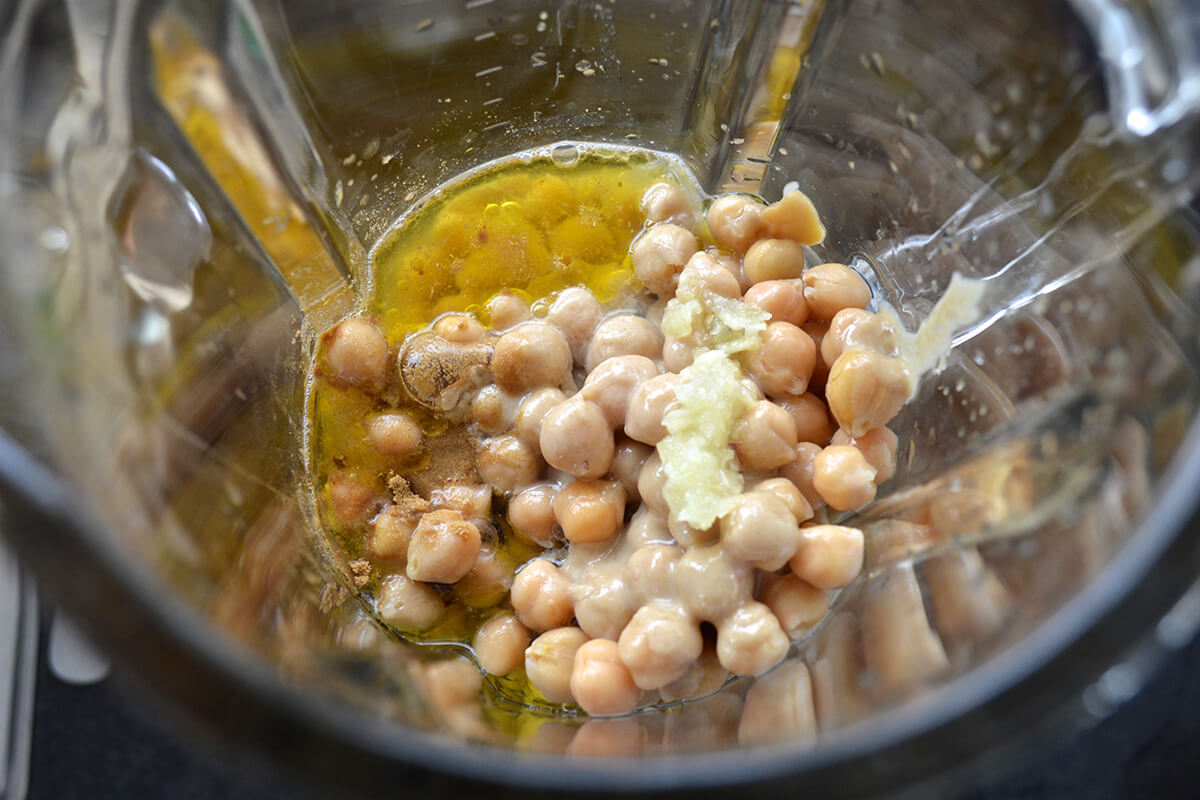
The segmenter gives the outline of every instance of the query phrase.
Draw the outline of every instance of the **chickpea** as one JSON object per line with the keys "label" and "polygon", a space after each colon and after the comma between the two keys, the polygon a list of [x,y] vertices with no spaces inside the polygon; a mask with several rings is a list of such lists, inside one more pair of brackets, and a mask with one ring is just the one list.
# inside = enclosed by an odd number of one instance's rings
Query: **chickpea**
{"label": "chickpea", "polygon": [[468,415],[468,420],[478,426],[483,433],[490,435],[494,435],[505,432],[510,428],[511,422],[509,415],[509,397],[493,384],[480,389],[472,399]]}
{"label": "chickpea", "polygon": [[570,582],[552,562],[539,558],[530,561],[516,574],[511,591],[511,602],[516,615],[524,625],[535,631],[543,631],[567,625],[574,613],[571,599]]}
{"label": "chickpea", "polygon": [[780,406],[791,415],[796,427],[798,441],[814,443],[823,447],[829,443],[834,433],[834,426],[830,420],[828,408],[823,399],[809,391],[799,395],[792,395],[778,399]]}
{"label": "chickpea", "polygon": [[576,650],[570,682],[570,690],[577,704],[590,715],[611,715],[628,713],[636,708],[641,694],[629,670],[620,659],[617,642],[604,639],[591,639]]}
{"label": "chickpea", "polygon": [[663,181],[650,186],[643,195],[639,206],[648,221],[657,223],[668,222],[689,228],[695,223],[693,207],[686,193],[679,187]]}
{"label": "chickpea", "polygon": [[681,339],[665,335],[662,354],[663,363],[667,372],[678,373],[692,364],[695,355],[696,343],[692,337]]}
{"label": "chickpea", "polygon": [[393,559],[406,557],[410,539],[417,522],[417,515],[410,512],[397,505],[387,504],[371,523],[371,532],[367,542],[369,552],[376,557]]}
{"label": "chickpea", "polygon": [[742,746],[761,745],[786,740],[793,743],[814,738],[818,734],[812,684],[808,669],[803,662],[797,660],[787,663],[757,680],[747,693],[742,716],[738,729],[738,741]]}
{"label": "chickpea", "polygon": [[594,543],[610,540],[620,529],[624,521],[625,493],[623,487],[617,482],[590,480],[577,480],[560,488],[553,502],[554,514],[568,541],[579,543]]}
{"label": "chickpea", "polygon": [[771,494],[785,505],[799,524],[813,517],[813,509],[798,488],[787,478],[780,477],[763,480],[754,486],[751,491]]}
{"label": "chickpea", "polygon": [[544,547],[550,547],[553,543],[556,524],[553,512],[553,500],[558,488],[549,484],[538,484],[524,489],[513,498],[508,507],[508,518],[513,530],[519,537]]}
{"label": "chickpea", "polygon": [[440,510],[424,514],[412,534],[408,550],[406,572],[409,578],[425,582],[454,583],[466,575],[473,565],[481,547],[481,537],[477,527],[464,519],[456,511]]}
{"label": "chickpea", "polygon": [[670,599],[675,595],[674,575],[675,569],[683,553],[681,547],[661,544],[651,544],[640,547],[633,552],[626,563],[624,571],[627,583],[636,597],[643,603],[661,599]]}
{"label": "chickpea", "polygon": [[463,657],[454,657],[430,664],[424,669],[423,682],[426,696],[436,708],[446,711],[474,703],[482,684],[481,676],[476,666]]}
{"label": "chickpea", "polygon": [[624,426],[625,432],[629,437],[649,445],[655,445],[667,435],[664,419],[674,402],[676,387],[684,380],[676,373],[665,373],[644,381],[635,388],[630,398]]}
{"label": "chickpea", "polygon": [[827,505],[813,485],[813,470],[816,456],[824,449],[816,444],[801,441],[796,447],[796,459],[791,463],[780,469],[780,474],[794,484],[815,511]]}
{"label": "chickpea", "polygon": [[383,621],[401,630],[415,632],[426,630],[435,624],[443,612],[442,602],[431,588],[412,580],[403,574],[395,574],[384,578],[381,582],[379,595],[376,602],[376,612]]}
{"label": "chickpea", "polygon": [[666,474],[657,452],[653,452],[646,460],[638,476],[638,493],[646,507],[663,517],[669,516],[669,509],[663,495],[663,490],[666,480]]}
{"label": "chickpea", "polygon": [[559,627],[543,633],[535,639],[525,652],[525,664],[526,674],[531,684],[552,703],[571,703],[572,697],[570,684],[576,652],[589,639],[584,632],[575,627]]}
{"label": "chickpea", "polygon": [[774,238],[790,239],[804,245],[812,246],[820,243],[824,240],[825,230],[820,221],[816,208],[808,197],[800,191],[791,191],[762,211],[762,219],[767,234]]}
{"label": "chickpea", "polygon": [[732,299],[739,299],[742,293],[738,277],[714,256],[704,252],[696,252],[687,262],[681,280],[697,281],[702,287],[716,295]]}
{"label": "chickpea", "polygon": [[[668,685],[660,688],[660,696],[667,701],[699,698],[713,693],[720,689],[730,677],[730,673],[721,665],[716,655],[715,643],[706,642],[701,655],[685,675]],[[735,696],[722,695],[736,700]],[[709,700],[705,700],[702,705],[707,705]],[[695,709],[695,704],[688,706]],[[732,718],[736,722],[736,714]]]}
{"label": "chickpea", "polygon": [[452,484],[430,491],[430,499],[434,509],[448,509],[456,511],[469,520],[484,520],[490,517],[492,494],[491,487],[480,485],[470,485]]}
{"label": "chickpea", "polygon": [[828,323],[810,319],[801,327],[814,342],[816,357],[813,373],[810,379],[808,392],[824,393],[830,365],[821,358],[821,349],[824,337],[828,330]]}
{"label": "chickpea", "polygon": [[771,397],[803,394],[807,388],[816,360],[816,350],[813,340],[799,328],[787,322],[770,322],[767,327],[760,347],[743,355],[743,365],[766,394]]}
{"label": "chickpea", "polygon": [[552,466],[577,477],[594,478],[604,475],[610,467],[615,449],[614,439],[603,410],[600,406],[576,394],[550,411],[543,421],[540,438],[540,445],[544,458]]}
{"label": "chickpea", "polygon": [[726,618],[718,622],[717,652],[720,663],[733,674],[746,676],[761,674],[777,664],[785,657],[789,646],[789,641],[776,618],[769,608],[761,603],[750,601],[739,607]]}
{"label": "chickpea", "polygon": [[856,271],[845,265],[833,263],[827,263],[811,267],[804,275],[803,280],[805,287],[804,293],[809,309],[810,317],[817,320],[830,321],[840,311],[847,308],[865,308],[871,299],[871,292],[865,281]]}
{"label": "chickpea", "polygon": [[487,316],[491,321],[491,326],[494,330],[502,331],[529,320],[531,316],[528,303],[516,294],[508,291],[503,291],[491,298],[486,305]]}
{"label": "chickpea", "polygon": [[835,525],[815,525],[802,528],[800,543],[795,555],[789,562],[790,569],[797,577],[818,588],[829,589],[840,588],[850,583],[861,571],[865,545],[862,531],[850,527]]}
{"label": "chickpea", "polygon": [[601,322],[593,334],[587,347],[585,365],[588,372],[594,371],[599,364],[608,359],[619,356],[639,355],[653,361],[662,356],[663,336],[661,330],[654,324],[639,316],[625,314],[610,317]]}
{"label": "chickpea", "polygon": [[745,469],[754,472],[766,472],[788,464],[793,460],[797,443],[795,423],[786,410],[770,401],[763,400],[754,404],[751,408],[734,426],[731,438],[738,459]]}
{"label": "chickpea", "polygon": [[476,464],[480,476],[484,481],[502,492],[512,492],[536,482],[541,466],[541,461],[536,450],[512,435],[503,435],[484,440],[476,457]]}
{"label": "chickpea", "polygon": [[485,608],[494,607],[503,600],[508,593],[514,577],[512,569],[500,561],[495,548],[483,544],[472,567],[454,586],[455,596],[468,608]]}
{"label": "chickpea", "polygon": [[812,585],[793,574],[783,575],[769,575],[765,577],[760,594],[760,600],[771,609],[785,632],[792,638],[797,638],[811,631],[827,614],[829,602],[829,591]]}
{"label": "chickpea", "polygon": [[568,748],[567,755],[573,758],[630,758],[640,755],[647,747],[647,732],[640,720],[628,719],[591,719],[580,727]]}
{"label": "chickpea", "polygon": [[383,455],[398,459],[406,459],[415,455],[420,449],[423,437],[421,429],[411,416],[403,412],[386,412],[370,418],[366,426],[366,436],[368,444]]}
{"label": "chickpea", "polygon": [[506,675],[519,669],[523,665],[525,649],[530,645],[530,633],[512,614],[502,613],[486,621],[476,633],[473,642],[473,648],[480,665],[488,674],[499,675]]}
{"label": "chickpea", "polygon": [[545,322],[528,322],[507,332],[496,341],[491,364],[496,384],[506,391],[519,394],[537,387],[562,385],[569,377],[573,362],[570,347],[564,334],[557,328]]}
{"label": "chickpea", "polygon": [[800,245],[793,241],[785,239],[760,239],[747,250],[743,263],[743,271],[748,281],[753,284],[765,281],[796,279],[802,277],[805,261],[804,252]]}
{"label": "chickpea", "polygon": [[535,449],[539,448],[541,426],[547,413],[566,399],[564,393],[557,388],[545,387],[525,395],[518,408],[514,423],[514,434],[526,446]]}
{"label": "chickpea", "polygon": [[887,356],[894,356],[897,352],[896,333],[879,316],[862,308],[843,308],[834,315],[821,345],[821,356],[826,364],[833,364],[844,350],[854,348],[872,350]]}
{"label": "chickpea", "polygon": [[622,632],[618,642],[620,659],[629,669],[637,686],[645,690],[657,689],[670,683],[685,674],[702,652],[703,642],[698,626],[678,608],[656,605],[645,605],[638,610]]}
{"label": "chickpea", "polygon": [[707,529],[699,529],[688,523],[684,522],[673,516],[668,516],[667,526],[671,535],[678,544],[686,548],[709,545],[715,543],[719,537],[719,526],[715,523]]}
{"label": "chickpea", "polygon": [[813,468],[813,485],[817,492],[831,508],[845,511],[858,509],[870,503],[875,497],[875,480],[876,470],[869,464],[861,451],[856,448],[848,446],[830,445],[822,450],[815,458]]}
{"label": "chickpea", "polygon": [[759,308],[769,313],[773,322],[786,322],[800,327],[808,320],[808,306],[803,294],[804,287],[801,279],[790,280],[767,280],[755,283],[746,291],[743,301],[748,304]]}
{"label": "chickpea", "polygon": [[623,437],[617,442],[612,463],[610,467],[610,475],[616,480],[622,484],[630,501],[635,503],[639,501],[638,481],[642,467],[646,461],[654,451],[651,446]]}
{"label": "chickpea", "polygon": [[874,482],[879,485],[890,479],[896,472],[896,455],[898,447],[898,436],[886,426],[870,430],[858,437],[853,437],[843,429],[839,429],[832,438],[832,444],[853,446],[860,450],[869,464],[876,470]]}
{"label": "chickpea", "polygon": [[469,314],[457,313],[444,314],[433,324],[432,329],[434,333],[450,343],[465,344],[476,342],[484,338],[485,332],[481,324]]}
{"label": "chickpea", "polygon": [[649,291],[660,296],[669,296],[674,293],[678,278],[688,260],[698,249],[696,238],[689,230],[670,223],[659,223],[646,230],[633,243],[630,253],[635,273]]}
{"label": "chickpea", "polygon": [[714,622],[722,619],[750,598],[754,585],[754,573],[750,566],[736,559],[720,545],[690,547],[683,555],[675,569],[675,578],[678,598],[688,612],[699,619]]}
{"label": "chickpea", "polygon": [[580,287],[572,287],[561,291],[549,308],[547,320],[561,330],[569,343],[574,359],[578,362],[583,362],[587,343],[603,315],[602,305],[587,289]]}
{"label": "chickpea", "polygon": [[580,628],[593,639],[610,639],[615,641],[638,607],[634,594],[624,578],[620,565],[600,561],[587,569],[579,581],[573,584],[571,591],[575,616]]}
{"label": "chickpea", "polygon": [[383,335],[373,323],[363,318],[351,318],[338,325],[329,337],[324,359],[324,377],[337,386],[360,388],[372,392],[382,391],[386,380],[388,356],[388,345]]}
{"label": "chickpea", "polygon": [[721,545],[730,556],[766,571],[774,571],[782,568],[795,553],[800,537],[800,529],[793,514],[784,502],[769,492],[751,492],[739,496],[737,506],[720,520]]}
{"label": "chickpea", "polygon": [[758,238],[763,227],[762,213],[763,205],[746,195],[727,195],[713,200],[706,213],[706,219],[710,230],[715,240],[721,245],[737,253],[743,253]]}
{"label": "chickpea", "polygon": [[622,355],[608,358],[597,365],[588,376],[580,392],[582,397],[599,405],[604,412],[610,428],[617,429],[624,425],[631,393],[635,387],[644,381],[659,374],[658,366],[650,358],[640,355]]}
{"label": "chickpea", "polygon": [[380,500],[380,495],[369,485],[353,475],[339,472],[330,475],[326,484],[326,490],[329,506],[335,518],[345,525],[357,525],[367,520],[371,515],[372,510]]}
{"label": "chickpea", "polygon": [[882,427],[895,417],[909,397],[913,387],[912,378],[903,360],[888,357],[863,349],[851,349],[843,352],[831,369],[826,388],[826,398],[831,411],[841,427],[853,436],[861,436],[871,429]]}

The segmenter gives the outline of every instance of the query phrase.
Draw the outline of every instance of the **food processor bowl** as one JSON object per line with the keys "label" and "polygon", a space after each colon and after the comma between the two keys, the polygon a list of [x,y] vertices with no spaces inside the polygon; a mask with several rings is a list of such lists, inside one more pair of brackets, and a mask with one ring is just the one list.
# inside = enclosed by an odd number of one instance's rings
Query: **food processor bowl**
{"label": "food processor bowl", "polygon": [[[0,381],[0,510],[5,534],[41,580],[111,653],[129,682],[150,687],[231,751],[256,754],[345,794],[444,789],[717,792],[752,783],[760,791],[859,797],[972,779],[976,766],[1108,714],[1150,678],[1160,654],[1189,640],[1200,622],[1200,424],[1200,221],[1189,204],[1199,180],[1200,14],[1182,2],[914,0],[566,2],[272,2],[268,0],[20,0],[0,9],[0,189],[5,211],[0,222]],[[894,424],[902,445],[897,472],[870,507],[847,518],[868,536],[864,576],[838,596],[831,614],[770,676],[732,681],[708,697],[610,720],[527,709],[485,677],[473,704],[448,708],[429,687],[430,666],[462,649],[411,646],[386,634],[345,587],[345,563],[321,535],[305,473],[305,379],[316,336],[354,309],[370,287],[367,255],[394,223],[448,178],[507,155],[540,147],[568,167],[583,144],[656,149],[679,156],[708,190],[778,195],[794,183],[816,201],[830,235],[812,256],[851,264],[913,330],[958,274],[984,281],[984,314],[964,330]],[[814,717],[775,727],[749,724],[781,675],[798,663],[811,675]]]}

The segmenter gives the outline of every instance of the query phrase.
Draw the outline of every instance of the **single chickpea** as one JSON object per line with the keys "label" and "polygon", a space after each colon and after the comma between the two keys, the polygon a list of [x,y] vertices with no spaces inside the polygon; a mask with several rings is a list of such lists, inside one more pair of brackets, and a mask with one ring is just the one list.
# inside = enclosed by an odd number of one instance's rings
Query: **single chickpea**
{"label": "single chickpea", "polygon": [[602,304],[586,289],[581,287],[572,287],[561,291],[549,308],[547,320],[561,330],[569,343],[575,361],[583,363],[587,344],[593,332],[603,316]]}
{"label": "single chickpea", "polygon": [[324,377],[335,385],[360,388],[372,392],[381,391],[387,379],[388,345],[383,335],[373,323],[363,318],[351,318],[338,325],[329,337],[324,359]]}
{"label": "single chickpea", "polygon": [[326,484],[326,493],[330,510],[335,518],[347,526],[360,524],[368,519],[381,499],[380,495],[369,485],[353,475],[339,472],[330,475]]}
{"label": "single chickpea", "polygon": [[490,518],[492,495],[491,487],[480,485],[451,484],[430,491],[430,500],[434,509],[447,509],[456,511],[468,520],[482,520]]}
{"label": "single chickpea", "polygon": [[593,334],[587,347],[585,365],[589,373],[605,360],[619,356],[639,355],[653,361],[662,356],[663,336],[661,330],[655,325],[642,317],[626,314],[610,317],[601,322]]}
{"label": "single chickpea", "polygon": [[784,503],[798,524],[813,518],[813,509],[797,487],[787,478],[780,477],[767,479],[756,484],[750,491],[767,493]]}
{"label": "single chickpea", "polygon": [[720,520],[720,542],[726,553],[753,566],[770,572],[782,568],[795,553],[800,537],[800,529],[791,511],[783,501],[768,492],[751,492],[739,496],[737,506]]}
{"label": "single chickpea", "polygon": [[379,414],[371,418],[366,424],[366,436],[368,444],[383,455],[399,459],[406,459],[415,455],[421,448],[423,436],[420,426],[406,413],[397,411]]}
{"label": "single chickpea", "polygon": [[387,504],[371,523],[371,530],[367,543],[369,552],[376,557],[394,559],[406,557],[410,539],[418,521],[418,515],[394,504]]}
{"label": "single chickpea", "polygon": [[719,296],[738,300],[742,293],[738,277],[714,256],[704,252],[697,252],[688,260],[680,281],[696,281],[701,286]]}
{"label": "single chickpea", "polygon": [[717,623],[717,652],[720,663],[733,674],[746,676],[761,674],[777,664],[785,657],[789,646],[789,639],[768,607],[759,602],[751,601],[740,606],[725,618]]}
{"label": "single chickpea", "polygon": [[622,484],[630,501],[635,503],[639,501],[638,481],[642,467],[654,450],[646,444],[622,437],[617,442],[612,463],[609,472],[612,477]]}
{"label": "single chickpea", "polygon": [[457,656],[430,664],[423,671],[421,683],[424,687],[426,696],[435,707],[444,712],[460,708],[469,704],[474,704],[482,684],[482,679],[477,667],[465,658]]}
{"label": "single chickpea", "polygon": [[482,545],[473,566],[455,585],[453,594],[468,608],[477,609],[494,607],[504,600],[509,591],[514,577],[513,570],[501,561],[494,547],[487,545]]}
{"label": "single chickpea", "polygon": [[871,299],[871,292],[865,281],[856,271],[845,265],[833,263],[827,263],[812,267],[805,272],[803,279],[805,288],[804,292],[811,318],[823,321],[830,321],[840,311],[847,308],[865,308]]}
{"label": "single chickpea", "polygon": [[720,545],[690,547],[683,555],[675,569],[675,579],[678,598],[688,612],[698,619],[713,622],[718,622],[750,598],[754,585],[754,571],[749,565],[735,558]]}
{"label": "single chickpea", "polygon": [[843,308],[834,315],[821,345],[821,356],[826,364],[833,364],[844,350],[854,348],[872,350],[886,356],[893,356],[897,353],[896,336],[895,331],[879,316],[862,308]]}
{"label": "single chickpea", "polygon": [[488,674],[499,675],[506,675],[515,671],[523,665],[524,654],[530,643],[530,633],[512,614],[501,613],[486,621],[476,633],[473,642],[473,648],[480,665]]}
{"label": "single chickpea", "polygon": [[815,525],[802,528],[800,543],[795,555],[789,562],[790,569],[797,577],[818,588],[829,589],[840,588],[850,583],[861,571],[865,546],[863,532],[851,527],[835,525]]}
{"label": "single chickpea", "polygon": [[763,205],[746,195],[727,195],[716,199],[710,205],[706,213],[706,219],[710,230],[715,240],[721,245],[737,253],[744,253],[759,236],[763,227],[762,215]]}
{"label": "single chickpea", "polygon": [[785,632],[793,639],[809,633],[825,616],[829,605],[829,591],[812,585],[793,574],[765,576],[760,591],[760,600],[771,609]]}
{"label": "single chickpea", "polygon": [[813,485],[817,492],[831,508],[844,511],[854,510],[869,504],[875,497],[875,480],[876,470],[869,464],[861,451],[856,448],[848,446],[831,445],[821,450],[815,458],[813,468]]}
{"label": "single chickpea", "polygon": [[624,426],[625,432],[629,437],[646,444],[655,445],[667,435],[664,419],[674,402],[676,388],[683,379],[676,373],[665,373],[644,381],[637,386],[630,397]]}
{"label": "single chickpea", "polygon": [[774,322],[786,322],[799,327],[808,320],[808,307],[803,292],[804,288],[802,280],[798,279],[788,280],[767,280],[755,283],[746,291],[743,302],[766,311]]}
{"label": "single chickpea", "polygon": [[650,186],[642,196],[639,206],[647,220],[655,223],[670,222],[686,228],[693,227],[695,220],[695,211],[685,191],[677,186],[663,181]]}
{"label": "single chickpea", "polygon": [[553,500],[558,488],[550,484],[537,484],[520,491],[508,505],[508,518],[513,530],[519,537],[544,547],[549,547],[553,544],[556,524],[553,512]]}
{"label": "single chickpea", "polygon": [[546,387],[531,392],[524,397],[518,407],[513,427],[513,433],[524,445],[535,449],[539,448],[541,427],[547,413],[566,399],[561,389]]}
{"label": "single chickpea", "polygon": [[606,639],[592,639],[579,647],[575,654],[569,689],[577,704],[587,713],[594,716],[612,715],[628,713],[637,707],[640,696],[640,692],[629,670],[621,660],[617,643]]}
{"label": "single chickpea", "polygon": [[500,337],[496,342],[491,363],[497,385],[506,391],[519,394],[537,387],[562,385],[569,377],[573,362],[570,347],[564,334],[556,327],[544,322],[529,322],[512,329]]}
{"label": "single chickpea", "polygon": [[481,547],[481,537],[477,527],[464,519],[456,512],[447,509],[425,513],[413,532],[408,549],[406,572],[409,578],[423,582],[454,583],[466,575],[473,565]]}
{"label": "single chickpea", "polygon": [[639,606],[635,596],[625,579],[619,564],[610,564],[602,560],[590,566],[572,586],[571,593],[576,620],[580,628],[592,638],[616,640]]}
{"label": "single chickpea", "polygon": [[531,684],[551,702],[564,703],[573,701],[570,684],[576,651],[589,639],[584,632],[575,627],[560,627],[541,633],[525,651],[525,664],[526,674]]}
{"label": "single chickpea", "polygon": [[865,349],[851,349],[843,352],[831,368],[826,388],[826,398],[831,411],[841,427],[853,436],[861,436],[871,429],[882,427],[895,417],[911,394],[914,383],[906,365],[901,359],[887,357]]}
{"label": "single chickpea", "polygon": [[476,425],[484,434],[494,435],[506,432],[510,428],[511,422],[509,415],[509,397],[495,385],[489,385],[480,389],[472,399],[468,415],[468,420]]}
{"label": "single chickpea", "polygon": [[601,362],[590,372],[580,392],[582,397],[599,405],[604,412],[610,428],[617,429],[624,425],[631,393],[638,384],[661,373],[654,361],[644,355],[624,355],[609,358]]}
{"label": "single chickpea", "polygon": [[815,738],[818,732],[812,684],[808,669],[802,661],[794,660],[758,679],[747,692],[741,720],[738,727],[738,742],[743,746],[762,745],[780,741],[799,742]]}
{"label": "single chickpea", "polygon": [[853,446],[860,450],[869,464],[876,470],[874,481],[877,486],[884,483],[894,475],[896,470],[896,457],[898,446],[898,436],[886,426],[870,430],[858,437],[853,437],[843,429],[839,429],[832,437],[831,444]]}
{"label": "single chickpea", "polygon": [[657,514],[665,518],[670,514],[669,509],[663,495],[663,490],[666,480],[666,474],[657,452],[653,452],[646,460],[638,476],[638,493],[645,505]]}
{"label": "single chickpea", "polygon": [[511,602],[516,615],[524,625],[535,631],[543,631],[567,625],[573,615],[570,588],[570,582],[552,562],[538,557],[530,561],[516,574],[511,590]]}
{"label": "single chickpea", "polygon": [[543,421],[540,438],[540,447],[544,457],[551,466],[577,477],[594,478],[604,475],[610,467],[615,449],[614,437],[602,408],[598,405],[576,394],[550,411]]}
{"label": "single chickpea", "polygon": [[762,218],[766,233],[773,238],[790,239],[804,245],[812,246],[820,243],[824,240],[825,230],[820,221],[816,208],[808,197],[800,191],[791,191],[762,211]]}
{"label": "single chickpea", "polygon": [[530,447],[513,435],[502,435],[485,440],[481,445],[476,457],[476,464],[480,477],[491,486],[503,492],[512,492],[536,482],[542,463],[535,448]]}
{"label": "single chickpea", "polygon": [[696,343],[691,336],[681,339],[665,335],[663,347],[662,356],[664,367],[667,372],[678,373],[692,364],[695,355]]}
{"label": "single chickpea", "polygon": [[813,340],[799,328],[786,322],[770,322],[767,327],[760,347],[743,355],[743,365],[767,395],[772,397],[803,394],[806,390],[816,362],[816,350]]}
{"label": "single chickpea", "polygon": [[568,541],[579,543],[590,543],[606,541],[614,537],[623,525],[625,504],[625,492],[620,483],[585,479],[572,482],[562,487],[554,498],[553,504],[554,514]]}
{"label": "single chickpea", "polygon": [[654,600],[669,599],[675,596],[674,572],[683,552],[682,547],[660,544],[651,544],[640,547],[633,552],[626,563],[624,571],[626,582],[637,599],[644,604]]}
{"label": "single chickpea", "polygon": [[778,405],[765,399],[754,404],[733,427],[731,438],[738,459],[746,470],[754,472],[766,472],[788,464],[793,460],[797,441],[795,423],[787,411]]}
{"label": "single chickpea", "polygon": [[379,594],[376,603],[376,612],[383,621],[404,631],[417,632],[425,630],[433,626],[444,612],[442,602],[431,588],[412,580],[403,574],[395,574],[384,578],[381,582]]}
{"label": "single chickpea", "polygon": [[662,605],[645,605],[637,611],[621,633],[618,643],[620,659],[629,669],[637,686],[645,690],[657,689],[670,683],[685,674],[700,655],[703,647],[703,640],[697,624],[678,608]]}
{"label": "single chickpea", "polygon": [[743,271],[748,281],[755,284],[765,281],[797,279],[803,275],[805,260],[803,249],[796,242],[786,239],[759,239],[747,250],[743,263]]}
{"label": "single chickpea", "polygon": [[631,247],[630,253],[635,273],[649,291],[660,296],[669,296],[674,293],[678,278],[688,260],[698,249],[697,240],[691,232],[677,225],[668,222],[654,225],[638,236]]}
{"label": "single chickpea", "polygon": [[451,313],[440,316],[432,327],[434,333],[450,343],[463,344],[476,342],[484,338],[485,332],[482,326],[475,318],[468,314],[458,313]]}
{"label": "single chickpea", "polygon": [[516,294],[508,291],[503,291],[491,298],[486,305],[487,315],[491,322],[492,330],[503,331],[530,319],[531,315],[528,303]]}
{"label": "single chickpea", "polygon": [[796,447],[796,457],[794,461],[780,469],[781,476],[786,478],[794,484],[814,510],[822,508],[827,504],[816,490],[813,481],[813,472],[816,456],[822,451],[822,447],[813,443],[801,441]]}
{"label": "single chickpea", "polygon": [[828,407],[823,399],[811,392],[806,392],[799,395],[792,395],[779,399],[780,406],[791,415],[796,427],[798,441],[814,443],[822,447],[829,443],[834,433],[834,426],[830,420]]}

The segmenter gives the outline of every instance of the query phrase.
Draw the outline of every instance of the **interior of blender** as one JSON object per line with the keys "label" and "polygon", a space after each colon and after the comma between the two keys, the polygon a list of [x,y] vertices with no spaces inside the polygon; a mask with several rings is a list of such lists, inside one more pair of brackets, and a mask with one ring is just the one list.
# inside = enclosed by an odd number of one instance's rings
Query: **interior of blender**
{"label": "interior of blender", "polygon": [[[474,0],[451,12],[444,3],[306,3],[78,2],[16,3],[4,65],[10,126],[5,132],[4,300],[14,394],[0,421],[58,472],[99,525],[94,546],[144,580],[145,602],[181,608],[214,637],[252,652],[296,692],[331,699],[372,735],[408,742],[404,727],[446,747],[462,741],[554,757],[673,755],[761,747],[776,761],[851,739],[889,715],[931,708],[964,677],[1001,661],[1119,564],[1185,444],[1196,436],[1200,230],[1186,204],[1196,181],[1194,127],[1165,117],[1162,130],[1131,130],[1105,68],[1102,3],[653,2],[536,4]],[[370,288],[370,251],[441,183],[501,157],[562,142],[642,148],[678,156],[707,192],[744,192],[775,200],[793,183],[815,201],[829,234],[812,256],[853,266],[911,330],[924,320],[955,274],[983,281],[983,310],[891,425],[901,443],[896,472],[873,503],[850,518],[867,536],[862,576],[838,593],[824,622],[794,642],[784,663],[764,677],[721,680],[696,696],[611,720],[529,702],[474,666],[464,642],[413,645],[383,629],[355,594],[347,556],[322,536],[304,442],[309,370],[318,335],[359,307]],[[1184,62],[1159,72],[1158,96],[1179,99]]]}

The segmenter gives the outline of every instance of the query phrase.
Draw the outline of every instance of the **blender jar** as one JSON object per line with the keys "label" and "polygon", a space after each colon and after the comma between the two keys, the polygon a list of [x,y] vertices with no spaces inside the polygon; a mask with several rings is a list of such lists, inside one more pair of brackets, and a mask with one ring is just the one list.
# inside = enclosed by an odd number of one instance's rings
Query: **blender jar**
{"label": "blender jar", "polygon": [[[400,779],[435,788],[447,776],[506,787],[715,789],[735,783],[845,795],[880,792],[946,775],[1023,734],[1105,714],[1147,679],[1160,649],[1187,641],[1196,626],[1196,515],[1200,229],[1187,203],[1197,185],[1198,15],[1181,3],[903,2],[506,2],[255,2],[24,0],[1,12],[8,33],[0,66],[3,315],[0,469],[5,532],[47,585],[80,614],[126,670],[208,723],[222,739],[343,788],[385,793]],[[455,649],[418,648],[385,636],[358,604],[330,590],[347,567],[319,534],[302,448],[306,372],[316,336],[355,308],[368,284],[368,252],[401,216],[453,175],[519,151],[566,142],[555,155],[570,161],[573,142],[645,147],[678,155],[710,191],[748,191],[773,200],[793,181],[816,201],[831,234],[814,255],[853,264],[914,329],[957,273],[985,280],[985,315],[965,331],[894,425],[903,445],[897,474],[854,522],[868,533],[864,576],[839,596],[832,616],[767,677],[734,681],[705,699],[611,720],[525,709],[488,678],[469,686],[470,703],[446,704],[428,677]],[[1048,709],[1081,702],[1086,714],[1049,716]],[[790,679],[804,664],[811,702]],[[764,725],[777,707],[810,709]]]}

